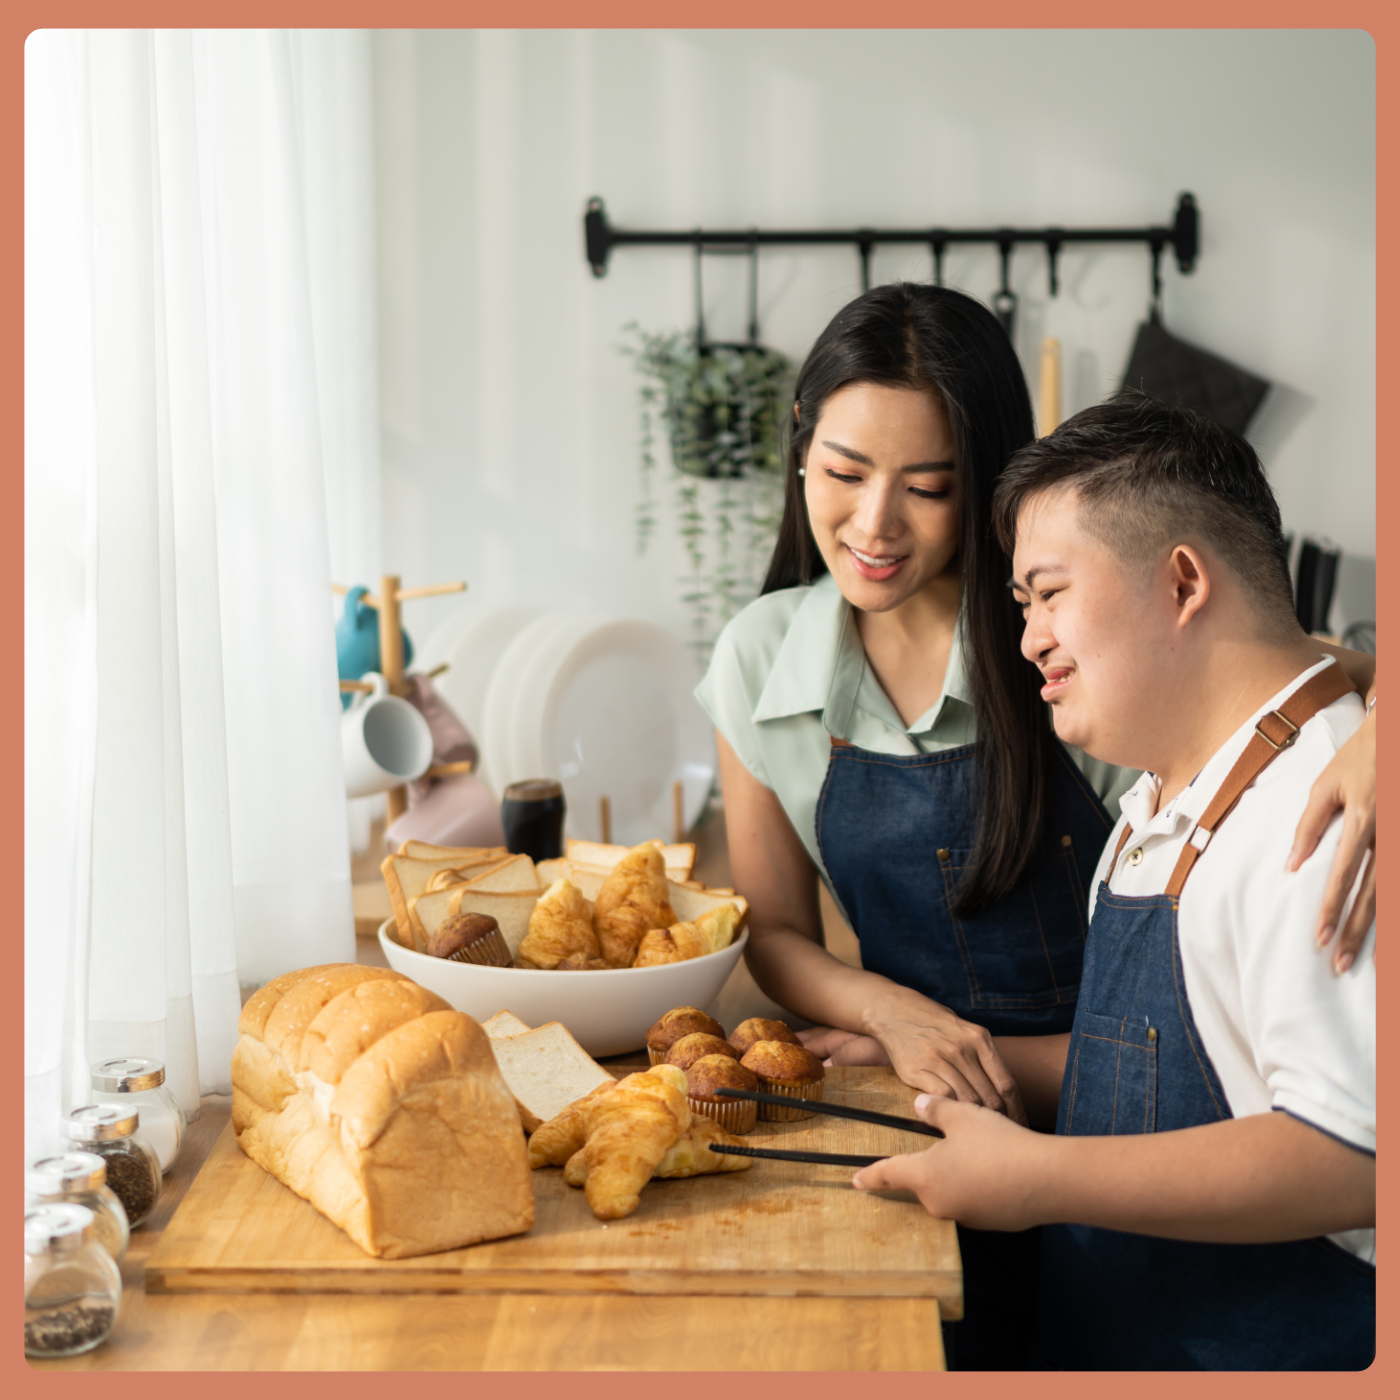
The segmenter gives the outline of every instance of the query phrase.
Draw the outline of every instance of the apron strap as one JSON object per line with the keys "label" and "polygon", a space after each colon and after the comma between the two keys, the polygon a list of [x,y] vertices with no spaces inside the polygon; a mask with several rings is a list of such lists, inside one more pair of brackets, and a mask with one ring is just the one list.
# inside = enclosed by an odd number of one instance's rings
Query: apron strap
{"label": "apron strap", "polygon": [[831,748],[850,748],[854,746],[848,741],[831,735]]}
{"label": "apron strap", "polygon": [[1281,752],[1291,746],[1305,723],[1326,707],[1356,689],[1339,664],[1334,662],[1293,693],[1280,708],[1261,717],[1247,746],[1231,770],[1185,844],[1164,893],[1177,899],[1199,855],[1205,850],[1215,831],[1236,805],[1245,791]]}
{"label": "apron strap", "polygon": [[1116,847],[1106,878],[1106,882],[1110,882],[1122,853],[1132,834],[1132,829],[1130,824],[1125,823],[1123,830]]}

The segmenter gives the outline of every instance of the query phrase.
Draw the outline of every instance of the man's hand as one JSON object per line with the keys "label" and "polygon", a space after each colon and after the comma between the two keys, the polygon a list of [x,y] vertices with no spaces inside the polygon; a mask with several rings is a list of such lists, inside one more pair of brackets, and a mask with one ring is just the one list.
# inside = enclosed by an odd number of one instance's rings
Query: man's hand
{"label": "man's hand", "polygon": [[1041,1222],[1033,1210],[1033,1193],[1043,1174],[1045,1153],[1057,1140],[1016,1125],[1004,1115],[980,1106],[926,1094],[915,1100],[915,1109],[924,1121],[944,1132],[945,1138],[922,1152],[891,1157],[859,1171],[851,1183],[859,1190],[907,1189],[914,1192],[931,1215],[955,1220],[972,1228],[1011,1231],[1029,1228]]}
{"label": "man's hand", "polygon": [[797,1033],[805,1048],[817,1055],[829,1066],[861,1066],[889,1065],[890,1061],[883,1047],[873,1037],[827,1027],[815,1027]]}

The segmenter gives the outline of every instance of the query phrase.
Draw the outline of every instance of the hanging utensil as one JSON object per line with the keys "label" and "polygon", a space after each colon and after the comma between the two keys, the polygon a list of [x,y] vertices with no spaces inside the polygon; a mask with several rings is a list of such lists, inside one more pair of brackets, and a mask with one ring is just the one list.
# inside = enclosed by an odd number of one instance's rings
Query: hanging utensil
{"label": "hanging utensil", "polygon": [[1201,348],[1170,334],[1162,323],[1160,258],[1164,247],[1160,239],[1152,242],[1152,298],[1148,320],[1140,325],[1124,378],[1124,387],[1137,389],[1169,404],[1197,411],[1242,435],[1268,392],[1269,382]]}
{"label": "hanging utensil", "polygon": [[1000,289],[993,295],[992,308],[1008,337],[1014,341],[1015,320],[1017,305],[1017,297],[1011,289],[1009,280],[1011,256],[1014,244],[1010,238],[1002,237],[999,241],[1001,268]]}
{"label": "hanging utensil", "polygon": [[1039,397],[1038,431],[1040,436],[1045,436],[1054,431],[1062,420],[1061,365],[1061,342],[1053,337],[1046,337],[1042,340]]}

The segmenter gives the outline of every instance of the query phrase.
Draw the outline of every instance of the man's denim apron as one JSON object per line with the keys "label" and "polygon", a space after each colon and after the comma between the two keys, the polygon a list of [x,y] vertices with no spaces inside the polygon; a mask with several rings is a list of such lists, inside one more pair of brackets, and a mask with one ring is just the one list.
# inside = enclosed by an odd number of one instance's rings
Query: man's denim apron
{"label": "man's denim apron", "polygon": [[[1036,1354],[1041,1366],[1069,1369],[1359,1369],[1369,1366],[1375,1351],[1375,1269],[1324,1238],[1287,1243],[1238,1245],[1185,1242],[1075,1225],[1045,1226],[1041,1249],[1041,1280],[1036,1319]],[[1177,930],[1178,900],[1190,862],[1165,895],[1126,898],[1099,886],[1059,1108],[1057,1132],[1078,1135],[1138,1134],[1179,1129],[1230,1119],[1233,1115],[1195,1024],[1185,986]],[[1200,826],[1211,835],[1234,803],[1217,820],[1204,815]]]}
{"label": "man's denim apron", "polygon": [[[1079,989],[1087,918],[1087,890],[1113,821],[1059,743],[1055,747],[1045,839],[1027,873],[1006,900],[971,917],[952,913],[952,896],[973,845],[978,813],[978,784],[973,745],[924,755],[897,756],[865,751],[835,739],[816,815],[816,837],[831,883],[860,942],[862,967],[911,988],[996,1034],[1051,1034],[1069,1030]],[[1009,1234],[960,1228],[966,1320],[949,1329],[950,1363],[959,1369],[1009,1368],[1028,1361],[1039,1232]]]}

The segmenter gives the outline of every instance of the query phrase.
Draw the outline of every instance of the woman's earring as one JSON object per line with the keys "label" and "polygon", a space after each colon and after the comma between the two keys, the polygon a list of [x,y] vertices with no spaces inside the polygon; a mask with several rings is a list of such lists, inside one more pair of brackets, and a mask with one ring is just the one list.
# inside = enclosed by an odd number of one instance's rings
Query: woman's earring
{"label": "woman's earring", "polygon": [[797,475],[800,477],[805,477],[805,467],[801,467],[797,469]]}

